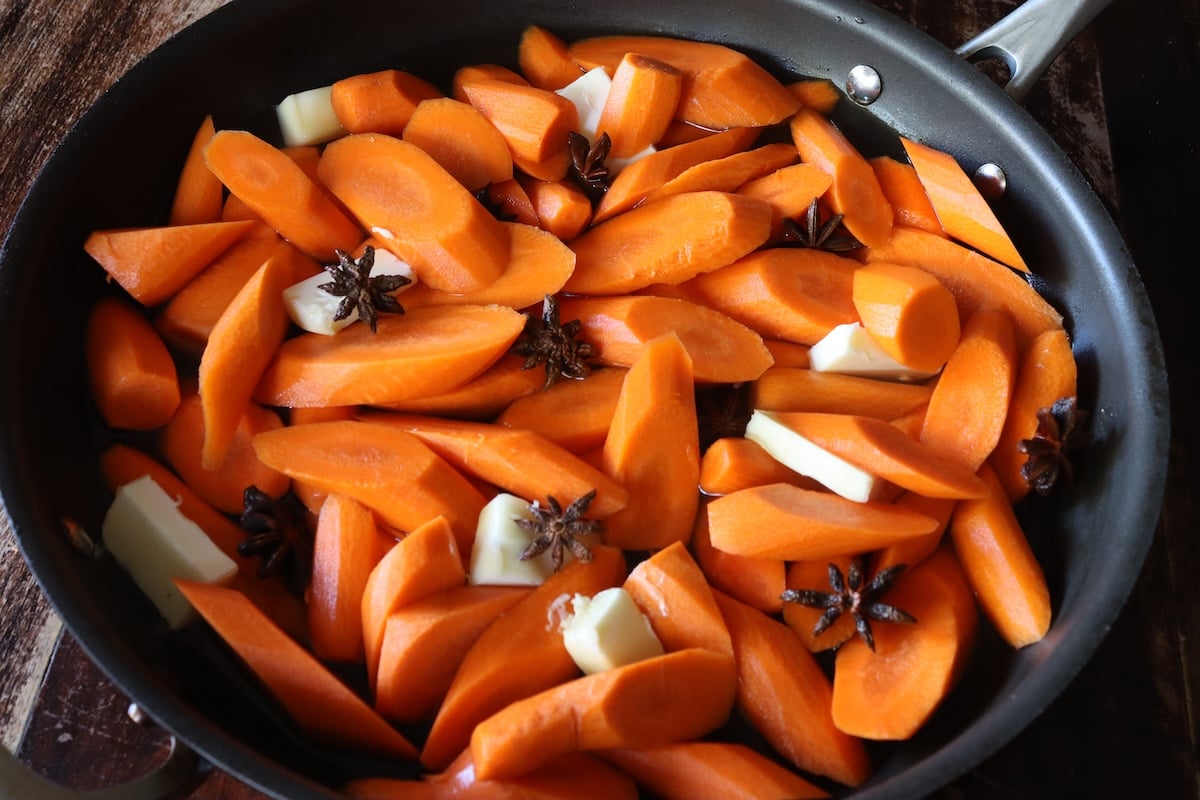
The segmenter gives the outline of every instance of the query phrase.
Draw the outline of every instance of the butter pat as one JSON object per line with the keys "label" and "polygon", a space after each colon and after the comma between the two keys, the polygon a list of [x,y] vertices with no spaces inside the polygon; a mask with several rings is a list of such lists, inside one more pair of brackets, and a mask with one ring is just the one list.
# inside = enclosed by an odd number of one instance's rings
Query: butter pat
{"label": "butter pat", "polygon": [[340,137],[346,133],[335,113],[331,99],[332,86],[324,86],[288,95],[276,107],[277,120],[286,146],[304,146],[321,144]]}
{"label": "butter pat", "polygon": [[102,535],[106,548],[156,607],[172,629],[180,629],[194,618],[195,612],[173,583],[175,578],[220,585],[227,584],[237,572],[237,564],[220,550],[197,524],[182,514],[176,502],[147,474],[118,488],[102,525]]}
{"label": "butter pat", "polygon": [[783,424],[774,413],[757,409],[752,414],[745,431],[745,438],[757,443],[775,459],[796,472],[816,480],[840,496],[856,502],[866,502],[874,498],[885,482],[868,472],[846,461],[839,456],[819,446]]}
{"label": "butter pat", "polygon": [[524,561],[519,558],[532,542],[531,534],[517,523],[518,519],[533,519],[528,501],[508,493],[499,493],[483,507],[478,518],[470,563],[469,582],[474,585],[539,585],[554,572],[549,552]]}
{"label": "butter pat", "polygon": [[649,622],[627,591],[619,586],[599,592],[591,598],[576,594],[572,602],[574,614],[564,623],[562,636],[567,650],[584,674],[593,674],[661,655],[665,652]]}
{"label": "butter pat", "polygon": [[[341,320],[334,320],[337,310],[344,297],[330,293],[319,287],[334,280],[328,272],[323,271],[285,289],[282,296],[288,315],[298,326],[307,331],[331,336],[359,319],[357,308],[352,309],[349,315]],[[410,286],[415,279],[411,266],[388,251],[376,248],[374,254],[374,262],[370,276],[399,275],[408,278],[410,282],[393,294],[398,294]]]}
{"label": "butter pat", "polygon": [[825,336],[811,347],[809,353],[811,370],[822,372],[830,372],[889,380],[916,382],[926,380],[937,373],[911,369],[893,359],[860,323],[847,323],[835,327]]}

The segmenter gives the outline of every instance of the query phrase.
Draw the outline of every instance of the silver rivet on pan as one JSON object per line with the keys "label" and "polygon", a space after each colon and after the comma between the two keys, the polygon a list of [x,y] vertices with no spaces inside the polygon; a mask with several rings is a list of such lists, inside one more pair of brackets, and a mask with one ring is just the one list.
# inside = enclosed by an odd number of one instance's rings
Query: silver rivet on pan
{"label": "silver rivet on pan", "polygon": [[989,200],[997,200],[1005,194],[1007,186],[1007,177],[1002,168],[996,164],[988,162],[981,165],[974,173],[973,182],[983,195]]}
{"label": "silver rivet on pan", "polygon": [[861,105],[869,105],[879,97],[882,89],[882,82],[878,71],[869,65],[858,65],[850,70],[845,86],[846,91],[852,100]]}

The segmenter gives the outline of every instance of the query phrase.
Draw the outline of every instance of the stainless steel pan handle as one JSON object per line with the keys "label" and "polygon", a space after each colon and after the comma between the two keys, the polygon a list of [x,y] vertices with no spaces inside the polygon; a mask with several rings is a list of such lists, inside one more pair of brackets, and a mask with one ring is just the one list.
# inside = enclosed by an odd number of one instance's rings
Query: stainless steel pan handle
{"label": "stainless steel pan handle", "polygon": [[1006,63],[1011,78],[1004,87],[1006,92],[1019,102],[1058,54],[1098,13],[1110,4],[1112,0],[1027,0],[1020,7],[955,50],[957,54],[973,63],[985,59],[996,58]]}

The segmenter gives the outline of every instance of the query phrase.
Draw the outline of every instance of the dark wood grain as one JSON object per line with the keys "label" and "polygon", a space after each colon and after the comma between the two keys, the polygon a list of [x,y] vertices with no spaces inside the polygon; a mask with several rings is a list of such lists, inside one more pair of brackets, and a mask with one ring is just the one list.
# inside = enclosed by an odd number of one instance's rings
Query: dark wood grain
{"label": "dark wood grain", "polygon": [[[1200,600],[1196,452],[1200,452],[1193,300],[1181,287],[1194,282],[1194,258],[1185,242],[1200,217],[1200,138],[1186,121],[1200,81],[1200,4],[1194,0],[1116,0],[1049,70],[1024,103],[1090,181],[1124,234],[1153,302],[1164,342],[1171,384],[1173,441],[1165,504],[1157,535],[1128,604],[1082,674],[1016,740],[936,795],[941,798],[1200,798],[1200,702]],[[0,230],[7,230],[30,183],[60,137],[109,84],[169,35],[226,0],[0,0]],[[162,757],[166,742],[161,730],[132,723],[125,714],[127,702],[62,630],[25,568],[5,518],[0,515],[0,740],[40,771],[70,786],[95,787],[126,780]],[[879,4],[948,45],[958,44],[1014,8],[1011,0],[877,0]],[[222,772],[208,771],[190,797],[244,799],[266,797]]]}

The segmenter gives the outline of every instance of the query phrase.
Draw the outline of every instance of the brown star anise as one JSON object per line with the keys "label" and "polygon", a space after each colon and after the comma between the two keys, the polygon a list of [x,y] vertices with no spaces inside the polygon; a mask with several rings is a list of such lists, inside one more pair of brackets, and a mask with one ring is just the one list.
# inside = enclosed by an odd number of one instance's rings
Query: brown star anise
{"label": "brown star anise", "polygon": [[882,570],[864,587],[861,563],[856,559],[850,562],[845,579],[838,567],[831,563],[828,568],[829,582],[832,592],[809,590],[787,590],[782,595],[782,600],[825,610],[813,628],[813,635],[818,636],[826,630],[844,613],[850,613],[854,620],[856,631],[871,650],[876,649],[870,620],[901,623],[916,623],[915,618],[896,607],[878,602],[875,598],[886,592],[907,566],[900,563]]}
{"label": "brown star anise", "polygon": [[701,452],[706,451],[716,440],[727,437],[743,437],[752,412],[749,397],[749,384],[742,384],[731,384],[697,385],[695,394]]}
{"label": "brown star anise", "polygon": [[564,324],[560,323],[558,303],[552,295],[545,295],[540,323],[532,314],[526,314],[526,327],[511,348],[512,353],[527,358],[521,369],[529,369],[541,363],[545,366],[546,376],[545,389],[554,384],[559,377],[582,380],[592,372],[586,360],[595,354],[593,345],[577,338],[581,328],[580,320],[573,320]]}
{"label": "brown star anise", "polygon": [[331,282],[320,284],[319,288],[330,294],[343,297],[334,316],[335,321],[346,319],[353,310],[357,309],[359,317],[368,323],[373,334],[377,329],[377,312],[404,314],[404,309],[392,293],[411,282],[409,278],[401,275],[381,275],[372,277],[370,273],[374,265],[374,248],[368,245],[359,259],[354,259],[343,250],[335,250],[339,262],[323,266],[334,278]]}
{"label": "brown star anise", "polygon": [[1026,463],[1021,466],[1021,475],[1029,486],[1040,495],[1047,496],[1063,475],[1069,483],[1073,478],[1073,468],[1066,451],[1079,445],[1079,426],[1086,414],[1078,410],[1075,397],[1062,397],[1050,407],[1039,409],[1037,413],[1038,424],[1032,438],[1020,440],[1016,446],[1020,452],[1028,456]]}
{"label": "brown star anise", "polygon": [[529,507],[535,519],[517,518],[517,524],[534,535],[531,544],[519,555],[520,561],[534,558],[550,550],[553,569],[557,572],[562,566],[567,550],[579,561],[590,562],[594,555],[577,537],[598,533],[602,530],[602,523],[596,520],[583,519],[583,515],[597,493],[594,489],[569,504],[565,511],[555,497],[548,496],[548,507],[543,507],[536,499]]}
{"label": "brown star anise", "polygon": [[821,224],[818,201],[814,198],[808,207],[803,225],[792,219],[783,219],[783,240],[785,245],[824,250],[830,252],[846,252],[863,246],[855,238],[847,233],[837,234],[843,223],[843,215],[837,213]]}
{"label": "brown star anise", "polygon": [[601,133],[593,143],[589,143],[588,139],[579,133],[573,131],[568,134],[568,149],[570,156],[570,175],[595,205],[603,197],[609,188],[608,177],[608,170],[604,163],[611,148],[611,140],[607,133]]}
{"label": "brown star anise", "polygon": [[298,595],[303,593],[311,574],[314,534],[308,521],[307,512],[297,498],[289,493],[277,500],[272,498],[252,484],[243,491],[243,512],[238,520],[241,526],[250,535],[237,546],[239,554],[246,557],[260,556],[262,560],[258,573],[260,577],[267,577],[284,569],[282,577],[289,590]]}

